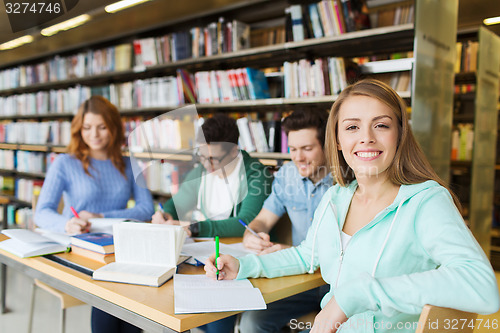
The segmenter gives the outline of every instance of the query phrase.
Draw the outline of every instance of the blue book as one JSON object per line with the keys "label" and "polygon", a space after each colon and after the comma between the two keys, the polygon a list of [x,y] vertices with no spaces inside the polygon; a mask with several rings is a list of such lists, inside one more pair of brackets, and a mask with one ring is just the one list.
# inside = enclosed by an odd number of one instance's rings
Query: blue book
{"label": "blue book", "polygon": [[270,98],[269,89],[267,79],[265,75],[262,71],[248,67],[246,67],[244,72],[247,76],[248,80],[248,89],[251,100]]}
{"label": "blue book", "polygon": [[87,233],[71,236],[71,244],[82,248],[97,252],[103,254],[107,254],[114,253],[114,248],[113,235],[106,233],[97,232],[95,233]]}

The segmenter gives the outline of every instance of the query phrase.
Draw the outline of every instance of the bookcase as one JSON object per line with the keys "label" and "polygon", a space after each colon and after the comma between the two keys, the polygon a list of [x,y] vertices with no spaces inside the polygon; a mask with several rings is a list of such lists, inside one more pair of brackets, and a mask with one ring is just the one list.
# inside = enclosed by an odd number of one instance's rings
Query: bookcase
{"label": "bookcase", "polygon": [[500,51],[500,37],[483,27],[476,30],[459,32],[458,37],[459,43],[456,50],[462,53],[458,55],[455,81],[457,85],[454,118],[454,125],[461,126],[462,137],[458,143],[460,152],[457,161],[452,161],[452,178],[451,185],[460,197],[464,207],[465,216],[474,235],[486,253],[490,255],[492,221],[495,189],[495,168],[497,148],[498,114],[500,59],[498,55]]}
{"label": "bookcase", "polygon": [[[404,9],[406,18],[414,17],[414,22],[335,34],[293,41],[293,26],[283,43],[260,46],[209,55],[147,65],[136,66],[132,55],[129,64],[121,65],[114,67],[104,67],[99,70],[78,72],[74,66],[66,72],[59,64],[66,64],[64,58],[76,63],[89,54],[94,61],[110,58],[109,52],[136,52],[134,41],[161,37],[198,26],[207,26],[223,17],[225,22],[243,22],[253,29],[262,27],[273,30],[275,25],[287,27],[288,8],[301,3],[304,8],[317,1],[254,0],[250,1],[233,1],[215,10],[207,10],[182,18],[173,18],[147,28],[142,27],[126,35],[77,45],[73,48],[63,45],[38,57],[32,56],[16,62],[12,57],[5,57],[5,63],[0,63],[0,98],[6,99],[22,97],[21,110],[2,112],[7,108],[0,108],[0,125],[30,122],[43,123],[51,121],[60,128],[67,126],[83,96],[102,92],[101,87],[124,85],[170,77],[179,78],[179,71],[193,72],[227,70],[250,67],[260,69],[274,68],[279,70],[266,74],[268,82],[278,81],[277,92],[267,98],[194,104],[200,116],[216,112],[226,112],[238,117],[248,114],[263,120],[271,114],[277,115],[299,109],[309,110],[314,108],[329,109],[336,98],[337,91],[327,95],[315,94],[298,97],[285,97],[283,84],[284,76],[280,69],[287,62],[299,62],[306,58],[310,63],[319,58],[336,57],[347,59],[358,57],[371,57],[402,52],[414,52],[402,70],[411,70],[411,88],[399,94],[411,105],[412,126],[418,139],[432,164],[443,178],[449,179],[451,136],[451,117],[453,109],[453,78],[458,2],[429,0],[409,1],[393,1],[387,6],[369,8],[371,16],[386,17],[386,12],[397,11],[398,6],[413,6]],[[124,118],[141,117],[148,119],[189,104],[190,99],[185,96],[185,100],[173,105],[138,105],[127,103],[128,107],[119,107]],[[0,150],[41,152],[46,155],[63,152],[64,146],[53,141],[35,144],[2,141]],[[252,155],[271,165],[278,165],[289,158],[288,153],[274,152],[253,152]],[[9,168],[0,170],[0,174],[20,179],[27,178],[43,179],[43,173],[28,173]],[[155,159],[172,158],[171,152],[158,151],[126,152],[138,158]],[[52,106],[40,113],[24,106],[44,100]],[[20,74],[31,72],[30,78],[45,76],[46,80],[19,79]],[[351,1],[330,1],[331,8],[340,8]],[[189,162],[190,154],[175,154],[179,159]],[[389,67],[397,67],[396,63],[389,63]],[[50,73],[56,65],[55,75]],[[164,197],[169,193],[156,193]],[[127,87],[128,94],[135,92]],[[64,72],[58,79],[58,71]],[[63,134],[58,139],[64,141]]]}

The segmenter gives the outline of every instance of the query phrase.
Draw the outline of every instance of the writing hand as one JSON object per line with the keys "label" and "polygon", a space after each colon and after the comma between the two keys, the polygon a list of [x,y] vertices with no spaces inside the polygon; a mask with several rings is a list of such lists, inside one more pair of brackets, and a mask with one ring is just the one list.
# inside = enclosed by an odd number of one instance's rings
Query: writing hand
{"label": "writing hand", "polygon": [[89,232],[91,224],[91,223],[87,221],[80,218],[79,218],[74,217],[67,221],[67,222],[65,226],[65,232],[68,234],[78,234],[85,233]]}
{"label": "writing hand", "polygon": [[269,234],[263,232],[259,232],[258,234],[262,239],[259,238],[254,235],[250,232],[249,231],[245,231],[243,238],[243,243],[245,247],[251,250],[255,251],[260,252],[274,245],[271,241],[270,243],[270,238]]}
{"label": "writing hand", "polygon": [[156,211],[152,216],[152,223],[155,224],[172,224],[171,221],[173,221],[173,217],[169,214],[167,213],[163,213],[159,211]]}
{"label": "writing hand", "polygon": [[[219,269],[219,276],[218,280],[231,280],[236,278],[239,270],[239,263],[238,259],[234,258],[233,256],[221,254],[217,261],[217,265]],[[215,254],[212,254],[205,263],[204,269],[206,272],[206,276],[210,277],[211,279],[216,280],[216,275],[217,269],[214,264],[215,260]]]}
{"label": "writing hand", "polygon": [[279,244],[275,244],[261,251],[258,255],[262,255],[274,252],[279,251],[283,249],[290,248],[291,246],[284,244],[283,244],[277,243]]}
{"label": "writing hand", "polygon": [[315,318],[313,326],[311,333],[334,333],[339,329],[340,325],[347,321],[347,317],[337,303],[334,297],[332,297],[325,307],[321,310]]}

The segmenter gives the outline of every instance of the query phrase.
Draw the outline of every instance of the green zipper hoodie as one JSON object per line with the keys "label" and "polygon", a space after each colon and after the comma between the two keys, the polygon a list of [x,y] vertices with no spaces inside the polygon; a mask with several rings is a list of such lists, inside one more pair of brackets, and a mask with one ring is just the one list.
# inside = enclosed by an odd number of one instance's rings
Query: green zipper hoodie
{"label": "green zipper hoodie", "polygon": [[331,286],[321,303],[322,309],[333,296],[349,319],[340,332],[415,332],[419,315],[424,305],[428,304],[484,314],[496,312],[499,308],[499,296],[495,276],[490,264],[484,253],[465,224],[448,191],[434,181],[411,185],[402,185],[393,203],[381,212],[368,224],[355,233],[343,252],[340,235],[352,197],[357,187],[357,182],[353,181],[348,187],[336,185],[326,192],[315,213],[315,218],[306,238],[299,246],[263,256],[252,255],[241,258],[238,278],[255,277],[273,277],[311,272],[320,267],[323,279]]}
{"label": "green zipper hoodie", "polygon": [[[236,205],[236,215],[231,211],[231,217],[223,220],[210,220],[200,221],[199,226],[199,236],[206,237],[213,237],[217,235],[224,237],[241,237],[246,229],[238,222],[239,218],[248,224],[255,218],[260,211],[265,200],[271,192],[272,176],[266,167],[257,160],[249,156],[247,152],[241,150],[244,168],[238,203]],[[185,212],[195,209],[198,202],[200,187],[205,168],[200,164],[186,175],[178,192],[168,201],[164,204],[164,211],[172,215],[175,221],[179,219],[178,212]]]}

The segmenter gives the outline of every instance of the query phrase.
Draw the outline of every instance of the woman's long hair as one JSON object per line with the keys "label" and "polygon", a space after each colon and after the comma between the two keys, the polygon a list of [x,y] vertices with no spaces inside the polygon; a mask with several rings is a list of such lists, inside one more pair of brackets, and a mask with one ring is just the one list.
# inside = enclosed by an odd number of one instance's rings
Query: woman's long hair
{"label": "woman's long hair", "polygon": [[398,131],[398,145],[394,158],[387,171],[389,179],[396,185],[405,185],[422,183],[428,180],[434,180],[449,191],[452,196],[456,206],[461,210],[461,204],[456,196],[435,172],[414,137],[409,125],[406,104],[402,99],[393,89],[383,82],[372,79],[366,79],[357,82],[343,90],[333,105],[328,119],[325,146],[325,155],[332,174],[341,186],[345,186],[355,179],[354,173],[345,160],[341,151],[338,150],[338,125],[339,111],[345,101],[351,96],[366,96],[376,99],[389,107],[397,117]]}
{"label": "woman's long hair", "polygon": [[125,178],[125,164],[123,160],[121,149],[125,139],[123,126],[118,109],[110,102],[105,98],[101,96],[92,96],[81,105],[77,113],[74,117],[71,124],[71,139],[67,149],[68,153],[74,156],[81,161],[86,174],[90,175],[88,170],[90,163],[90,149],[83,139],[81,133],[84,117],[87,113],[91,113],[102,116],[106,126],[109,131],[110,141],[107,149],[108,157]]}

